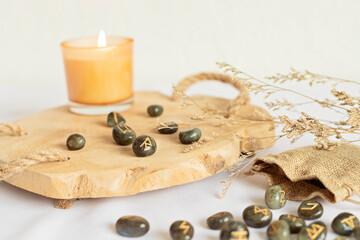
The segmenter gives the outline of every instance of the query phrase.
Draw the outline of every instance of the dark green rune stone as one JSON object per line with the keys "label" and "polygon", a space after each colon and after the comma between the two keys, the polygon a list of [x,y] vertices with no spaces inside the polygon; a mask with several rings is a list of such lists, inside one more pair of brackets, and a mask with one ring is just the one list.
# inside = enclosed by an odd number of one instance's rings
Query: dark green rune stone
{"label": "dark green rune stone", "polygon": [[82,135],[78,134],[71,134],[67,139],[66,144],[68,149],[71,150],[78,150],[82,149],[85,145],[86,141],[84,137]]}
{"label": "dark green rune stone", "polygon": [[303,202],[302,202],[298,209],[298,216],[306,220],[312,220],[320,218],[323,214],[323,207],[318,201],[314,200],[307,200]]}
{"label": "dark green rune stone", "polygon": [[360,227],[358,226],[354,228],[353,233],[354,231],[354,236],[356,240],[360,240]]}
{"label": "dark green rune stone", "polygon": [[220,240],[227,240],[242,239],[247,240],[249,237],[249,232],[246,225],[242,222],[238,221],[233,221],[224,225],[224,226],[221,231],[220,236]]}
{"label": "dark green rune stone", "polygon": [[170,228],[170,234],[173,240],[191,240],[194,234],[194,230],[193,226],[187,221],[181,220],[173,223]]}
{"label": "dark green rune stone", "polygon": [[145,135],[140,135],[142,136],[137,137],[133,143],[132,147],[133,151],[137,157],[145,157],[153,155],[156,151],[157,147],[157,145],[155,141],[151,136]]}
{"label": "dark green rune stone", "polygon": [[290,240],[291,233],[290,232],[290,227],[286,220],[279,220],[274,222],[268,227],[267,232],[267,236],[269,240]]}
{"label": "dark green rune stone", "polygon": [[313,223],[312,223],[306,227],[301,230],[299,234],[297,239],[300,240],[324,240],[326,239],[327,231],[326,225],[322,222],[321,221],[317,221]]}
{"label": "dark green rune stone", "polygon": [[117,231],[121,236],[128,237],[140,237],[144,235],[149,231],[150,227],[150,226],[147,220],[141,217],[137,216],[124,216],[117,221],[115,226]]}
{"label": "dark green rune stone", "polygon": [[350,236],[353,232],[354,228],[359,226],[359,221],[357,217],[350,213],[343,212],[345,213],[341,213],[337,216],[336,216],[332,222],[331,226],[332,228],[337,234],[346,236]]}
{"label": "dark green rune stone", "polygon": [[286,200],[286,194],[284,190],[278,185],[275,185],[270,187],[266,190],[265,197],[265,202],[267,206],[271,209],[279,209],[285,206]]}
{"label": "dark green rune stone", "polygon": [[164,123],[159,126],[157,130],[159,130],[157,131],[163,134],[171,134],[177,132],[178,128],[178,124],[171,122],[166,122],[168,123]]}
{"label": "dark green rune stone", "polygon": [[163,112],[163,107],[160,105],[150,105],[147,109],[147,111],[149,115],[149,116],[154,117],[160,116]]}
{"label": "dark green rune stone", "polygon": [[226,224],[233,221],[234,220],[233,215],[229,212],[220,212],[211,216],[207,219],[207,223],[210,229],[212,229],[216,230],[220,229]]}
{"label": "dark green rune stone", "polygon": [[304,219],[298,217],[293,215],[288,214],[286,215],[281,215],[279,219],[287,221],[290,227],[291,234],[292,233],[298,233],[300,232],[302,228],[306,226]]}
{"label": "dark green rune stone", "polygon": [[117,125],[118,124],[124,124],[126,122],[124,117],[119,113],[115,112],[110,112],[107,117],[107,124],[109,127],[113,127]]}
{"label": "dark green rune stone", "polygon": [[246,224],[251,227],[256,228],[261,228],[266,226],[271,222],[272,218],[272,212],[267,208],[262,206],[256,205],[252,205],[248,207],[243,211],[243,218]]}
{"label": "dark green rune stone", "polygon": [[179,135],[180,142],[183,144],[192,144],[193,142],[197,142],[201,137],[202,133],[200,129],[198,128],[190,128],[192,129],[187,129],[180,132]]}
{"label": "dark green rune stone", "polygon": [[129,145],[133,143],[136,137],[136,133],[135,132],[132,128],[125,124],[119,124],[114,127],[112,132],[113,138],[117,144],[125,146],[125,145]]}

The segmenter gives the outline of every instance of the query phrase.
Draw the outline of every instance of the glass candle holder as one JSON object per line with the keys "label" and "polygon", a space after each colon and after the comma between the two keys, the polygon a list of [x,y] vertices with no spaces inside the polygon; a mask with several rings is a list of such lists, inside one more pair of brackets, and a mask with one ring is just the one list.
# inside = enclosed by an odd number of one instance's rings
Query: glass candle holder
{"label": "glass candle holder", "polygon": [[128,38],[120,37],[106,37],[106,46],[99,47],[98,37],[92,38],[85,38],[66,41],[61,44],[67,81],[68,94],[70,102],[69,107],[70,111],[79,114],[91,115],[106,114],[112,111],[123,111],[131,106],[133,97],[133,40]]}

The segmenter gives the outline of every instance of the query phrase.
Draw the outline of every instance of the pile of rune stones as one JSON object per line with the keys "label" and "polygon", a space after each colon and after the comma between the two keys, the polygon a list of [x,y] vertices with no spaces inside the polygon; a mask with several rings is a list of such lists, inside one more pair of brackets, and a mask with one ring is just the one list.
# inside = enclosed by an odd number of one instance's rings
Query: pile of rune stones
{"label": "pile of rune stones", "polygon": [[[286,193],[280,186],[274,185],[267,189],[265,195],[265,202],[267,207],[256,205],[252,205],[246,208],[243,212],[243,218],[244,222],[235,220],[233,216],[230,212],[220,212],[210,216],[207,220],[208,227],[213,230],[220,230],[220,240],[248,240],[250,235],[247,227],[258,228],[262,228],[268,226],[267,231],[267,238],[270,240],[291,240],[291,234],[297,234],[297,240],[325,240],[327,233],[327,227],[323,222],[318,220],[323,214],[323,206],[317,200],[308,200],[301,203],[298,209],[298,216],[287,214],[281,215],[279,220],[272,222],[272,213],[270,209],[276,210],[284,207],[286,202]],[[136,137],[136,133],[131,127],[127,125],[124,117],[120,113],[114,112],[110,112],[107,118],[107,125],[113,128],[112,134],[115,142],[121,146],[132,145],[133,152],[138,157],[145,157],[153,155],[156,151],[157,147],[155,140],[151,136],[143,135]],[[358,218],[350,213],[343,212],[336,216],[332,222],[331,226],[335,233],[342,235],[335,240],[350,240],[350,236],[354,235],[355,239],[360,240],[360,226]],[[139,216],[125,216],[118,219],[115,226],[119,235],[126,237],[140,237],[146,234],[150,229],[150,225],[147,220]],[[174,222],[170,227],[170,234],[173,240],[191,240],[194,235],[194,228],[189,221],[182,220]],[[184,130],[179,133],[179,139],[182,144],[190,144],[199,140],[202,134],[200,128],[193,128]],[[73,134],[68,137],[66,144],[69,150],[80,150],[85,146],[86,140],[81,134]],[[178,131],[178,125],[173,122],[169,122],[158,128],[158,132],[165,134],[172,134]],[[147,110],[149,117],[159,117],[163,112],[163,107],[159,105],[150,105]],[[317,220],[307,225],[304,220]]]}
{"label": "pile of rune stones", "polygon": [[[143,135],[136,137],[136,133],[133,128],[126,124],[126,120],[120,113],[114,112],[110,112],[107,117],[107,124],[109,127],[113,127],[112,133],[114,141],[118,144],[122,146],[126,146],[132,144],[132,149],[134,153],[137,157],[145,157],[153,155],[157,151],[157,146],[156,142],[154,138],[148,135]],[[179,134],[179,139],[182,144],[191,144],[198,141],[201,137],[202,133],[199,128],[191,128],[183,130]],[[79,134],[73,134],[68,137],[66,143],[68,150],[79,150],[84,147],[86,142],[85,137]],[[158,128],[158,132],[162,134],[172,134],[178,131],[178,124],[171,122],[167,122]],[[163,107],[160,105],[150,105],[147,109],[148,115],[151,117],[156,117],[160,116],[163,112]]]}
{"label": "pile of rune stones", "polygon": [[[220,230],[220,240],[248,240],[250,236],[248,227],[257,228],[262,228],[268,226],[267,231],[267,238],[270,240],[291,240],[291,234],[297,234],[297,240],[326,240],[327,228],[323,222],[318,220],[323,214],[323,206],[317,200],[307,200],[301,203],[298,209],[298,216],[287,214],[281,215],[279,220],[272,222],[272,213],[270,209],[279,209],[285,206],[286,200],[286,193],[280,186],[274,185],[267,189],[265,195],[265,202],[267,207],[256,205],[252,205],[246,208],[243,212],[243,218],[244,222],[235,220],[233,216],[230,212],[220,212],[210,216],[207,220],[207,224],[210,229],[216,230]],[[343,212],[336,216],[332,222],[331,226],[335,233],[342,235],[335,240],[350,240],[350,236],[354,235],[355,239],[360,240],[360,227],[358,218],[350,213]],[[115,227],[117,231],[121,236],[130,237],[140,237],[146,234],[150,228],[149,222],[145,219],[139,216],[125,216],[117,220]],[[194,235],[194,228],[189,221],[182,220],[174,222],[170,227],[170,234],[173,240],[191,240]],[[306,226],[305,220],[316,220]]]}

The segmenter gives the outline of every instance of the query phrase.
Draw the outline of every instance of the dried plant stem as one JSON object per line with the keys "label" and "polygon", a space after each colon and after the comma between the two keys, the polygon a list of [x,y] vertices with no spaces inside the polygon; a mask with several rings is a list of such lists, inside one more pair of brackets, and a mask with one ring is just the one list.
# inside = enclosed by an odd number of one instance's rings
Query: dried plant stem
{"label": "dried plant stem", "polygon": [[239,167],[236,172],[232,175],[231,176],[230,180],[226,181],[222,181],[221,183],[225,184],[223,190],[221,194],[220,199],[223,199],[225,196],[230,187],[234,181],[243,170],[256,158],[266,149],[262,149],[252,157],[252,159],[245,163],[244,164],[242,160],[241,163]]}
{"label": "dried plant stem", "polygon": [[173,86],[174,90],[174,92],[175,92],[181,96],[184,97],[189,100],[203,111],[205,112],[203,113],[208,113],[208,110],[203,107],[197,103],[194,99],[185,93],[181,91],[179,91],[174,87],[176,86]]}
{"label": "dried plant stem", "polygon": [[[224,184],[224,187],[222,193],[220,197],[221,199],[225,196],[231,185],[241,172],[255,160],[260,154],[264,152],[267,148],[263,148],[265,149],[260,149],[256,154],[252,155],[251,159],[245,163],[242,161],[246,159],[242,159],[239,166],[235,167],[231,167],[229,171],[233,173],[230,174],[230,179],[220,182]],[[276,137],[273,143],[274,143],[284,136],[285,135],[281,135],[277,137]]]}
{"label": "dried plant stem", "polygon": [[218,134],[214,132],[213,133],[211,137],[207,136],[203,137],[199,142],[195,142],[187,147],[183,149],[183,153],[184,151],[185,153],[196,149],[202,146],[203,144],[211,142],[219,138],[223,138],[229,135],[234,134],[236,137],[235,131],[230,131],[222,134]]}
{"label": "dried plant stem", "polygon": [[322,77],[326,79],[330,79],[338,81],[344,83],[350,83],[360,85],[360,83],[356,81],[344,79],[342,78],[334,77],[322,74],[314,73],[316,75],[320,77]]}
{"label": "dried plant stem", "polygon": [[[280,121],[276,121],[258,120],[243,120],[227,119],[223,119],[224,123],[225,122],[233,123],[234,125],[245,124],[259,124],[270,123],[274,123],[281,124],[281,122]],[[209,120],[205,121],[197,120],[197,121],[192,123],[188,123],[182,122],[183,123],[178,123],[178,125],[187,125],[187,126],[203,124],[215,123],[219,123],[219,119],[215,119],[213,120]]]}
{"label": "dried plant stem", "polygon": [[[257,140],[272,138],[281,138],[287,136],[287,134],[281,134],[279,135],[271,136],[263,137],[259,137],[253,138]],[[247,138],[250,140],[251,140],[251,138]]]}
{"label": "dried plant stem", "polygon": [[260,83],[264,86],[268,87],[282,91],[289,92],[299,96],[301,96],[308,99],[313,101],[314,102],[319,104],[324,107],[329,106],[343,110],[347,111],[347,109],[343,107],[333,104],[329,103],[316,99],[312,97],[296,91],[278,86],[271,84],[268,83],[264,81],[254,77],[245,72],[237,70],[237,69],[230,65],[226,63],[217,63],[220,67],[221,68],[226,69],[223,71],[230,71],[234,73],[235,75],[240,74],[241,74],[249,78],[245,80],[253,80]]}

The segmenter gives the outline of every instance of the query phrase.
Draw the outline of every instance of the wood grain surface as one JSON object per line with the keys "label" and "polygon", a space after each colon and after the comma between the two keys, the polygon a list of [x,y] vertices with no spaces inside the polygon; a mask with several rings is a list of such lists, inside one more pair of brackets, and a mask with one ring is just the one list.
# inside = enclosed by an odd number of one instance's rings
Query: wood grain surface
{"label": "wood grain surface", "polygon": [[[8,179],[8,183],[21,188],[47,197],[59,199],[94,198],[133,195],[137,193],[164,188],[196,181],[213,175],[227,168],[235,163],[241,151],[257,149],[273,145],[274,127],[272,123],[244,123],[235,127],[215,124],[202,124],[197,120],[191,120],[192,116],[202,115],[201,110],[195,106],[191,106],[185,109],[178,108],[182,100],[171,100],[170,97],[156,92],[136,92],[134,106],[121,114],[127,119],[127,124],[133,128],[138,136],[145,134],[150,135],[156,140],[158,148],[154,155],[144,158],[138,158],[133,154],[131,146],[120,146],[115,143],[112,137],[112,129],[106,125],[106,116],[83,116],[70,113],[66,106],[52,109],[29,116],[15,122],[26,130],[28,134],[20,137],[8,136],[0,136],[0,161],[10,162],[27,154],[48,149],[60,151],[70,157],[70,161],[58,163],[46,163],[29,167],[23,172]],[[155,127],[159,120],[164,121],[174,120],[185,123],[191,123],[191,127],[199,127],[203,133],[203,137],[210,136],[214,132],[222,136],[188,153],[183,153],[184,145],[180,144],[177,133],[170,135],[163,135],[157,132]],[[86,145],[81,151],[69,151],[66,147],[66,140],[69,135],[74,133],[82,134],[86,139]],[[238,108],[239,119],[247,118],[254,119],[260,118],[258,113],[267,114],[263,109],[247,104]],[[205,96],[192,96],[199,104],[208,104],[224,110],[228,107],[229,100]],[[150,104],[159,104],[164,106],[164,113],[159,119],[149,117],[145,111]],[[234,131],[244,137],[270,137],[248,143],[242,142],[233,134],[226,134]],[[181,125],[179,130],[189,128]]]}

